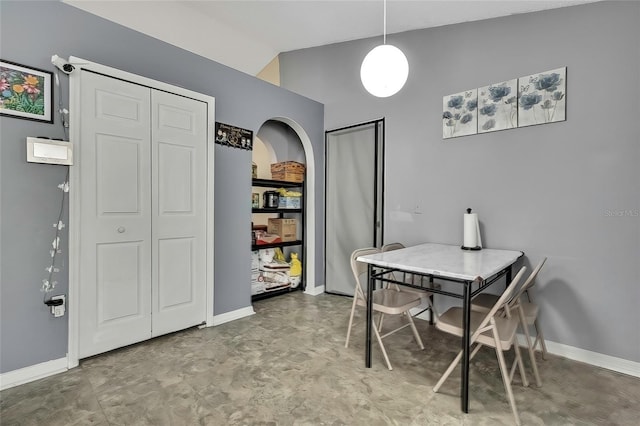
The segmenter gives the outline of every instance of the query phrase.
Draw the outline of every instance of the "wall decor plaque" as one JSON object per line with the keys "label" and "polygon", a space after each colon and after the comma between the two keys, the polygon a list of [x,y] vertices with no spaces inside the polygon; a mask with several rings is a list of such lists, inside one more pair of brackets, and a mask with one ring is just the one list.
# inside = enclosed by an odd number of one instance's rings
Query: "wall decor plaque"
{"label": "wall decor plaque", "polygon": [[240,128],[230,125],[218,122],[215,122],[215,143],[241,149],[252,150],[253,146],[253,131]]}

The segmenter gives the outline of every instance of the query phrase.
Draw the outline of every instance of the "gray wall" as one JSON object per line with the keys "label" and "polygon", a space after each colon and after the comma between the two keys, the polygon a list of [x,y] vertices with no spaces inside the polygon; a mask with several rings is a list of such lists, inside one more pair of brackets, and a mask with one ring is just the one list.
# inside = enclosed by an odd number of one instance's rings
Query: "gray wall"
{"label": "gray wall", "polygon": [[[359,68],[364,55],[381,41],[381,37],[285,53],[280,58],[281,86],[325,103],[325,129],[386,116],[386,240],[411,244],[425,241],[462,244],[462,216],[466,207],[473,207],[480,217],[486,247],[524,250],[527,264],[536,264],[542,256],[550,257],[539,279],[538,298],[542,306],[542,327],[548,340],[633,361],[640,362],[640,309],[640,152],[640,4],[635,2],[604,2],[391,35],[386,40],[404,50],[410,64],[409,80],[400,93],[388,99],[376,99],[366,93],[359,80]],[[442,98],[446,95],[567,65],[567,121],[452,139],[442,140]],[[418,204],[422,214],[413,213]]]}
{"label": "gray wall", "polygon": [[295,131],[287,124],[277,121],[272,120],[263,124],[259,130],[257,136],[264,142],[268,142],[274,150],[278,162],[285,161],[297,161],[302,163],[306,163],[305,155],[301,140]]}
{"label": "gray wall", "polygon": [[[216,97],[216,120],[256,131],[271,117],[289,117],[301,125],[310,137],[319,166],[317,180],[323,183],[323,105],[188,52],[59,2],[16,2],[3,0],[0,4],[0,56],[4,59],[35,67],[54,71],[49,59],[53,53],[64,57],[75,56]],[[42,302],[43,296],[39,289],[50,261],[48,252],[54,236],[52,225],[57,219],[61,194],[56,186],[64,180],[66,167],[26,163],[25,136],[64,137],[58,116],[53,125],[0,116],[1,137],[0,144],[1,219],[0,260],[0,373],[63,357],[67,351],[67,317],[55,320]],[[251,191],[251,152],[215,145],[215,280],[214,309],[216,315],[250,306],[250,214],[249,202]],[[68,259],[62,260],[55,294],[68,293]],[[318,222],[323,223],[322,191],[320,186],[316,201]],[[322,265],[322,231],[317,236],[317,264]],[[68,79],[62,75],[62,94],[68,107]],[[68,250],[68,235],[64,231],[62,238],[64,255]],[[318,269],[314,282],[323,285],[322,267]],[[61,91],[56,89],[56,103]]]}

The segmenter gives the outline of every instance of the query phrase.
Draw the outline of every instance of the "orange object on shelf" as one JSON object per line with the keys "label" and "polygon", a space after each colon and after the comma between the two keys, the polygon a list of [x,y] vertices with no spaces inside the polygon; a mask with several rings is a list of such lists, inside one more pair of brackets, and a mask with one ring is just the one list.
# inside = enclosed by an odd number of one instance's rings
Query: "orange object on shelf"
{"label": "orange object on shelf", "polygon": [[282,238],[278,235],[269,234],[265,233],[262,233],[262,234],[258,236],[257,234],[256,239],[256,244],[258,245],[265,244],[269,244],[282,242]]}

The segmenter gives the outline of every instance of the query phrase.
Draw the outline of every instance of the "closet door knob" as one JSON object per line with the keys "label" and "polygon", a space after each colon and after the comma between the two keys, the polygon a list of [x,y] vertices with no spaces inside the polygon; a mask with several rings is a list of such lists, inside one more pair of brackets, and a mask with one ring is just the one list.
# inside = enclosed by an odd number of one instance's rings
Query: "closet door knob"
{"label": "closet door knob", "polygon": [[121,226],[117,228],[117,232],[120,233],[124,233],[126,229],[124,228],[126,227]]}

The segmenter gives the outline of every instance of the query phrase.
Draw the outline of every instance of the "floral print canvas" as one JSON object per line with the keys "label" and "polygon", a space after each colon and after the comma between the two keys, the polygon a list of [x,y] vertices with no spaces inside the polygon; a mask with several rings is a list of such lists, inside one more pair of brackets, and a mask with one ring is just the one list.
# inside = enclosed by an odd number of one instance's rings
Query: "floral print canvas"
{"label": "floral print canvas", "polygon": [[6,115],[26,119],[53,122],[52,111],[52,105],[53,91],[51,82],[52,78],[52,72],[27,67],[8,61],[0,60],[0,115]]}
{"label": "floral print canvas", "polygon": [[461,136],[469,135],[477,133],[477,108],[478,102],[477,89],[470,90],[443,97],[443,138],[446,139]]}
{"label": "floral print canvas", "polygon": [[478,91],[478,133],[482,133],[514,128],[517,126],[517,78],[507,81],[479,88]]}
{"label": "floral print canvas", "polygon": [[522,127],[540,124],[562,121],[566,120],[566,67],[556,69],[519,78],[518,81],[518,127]]}

